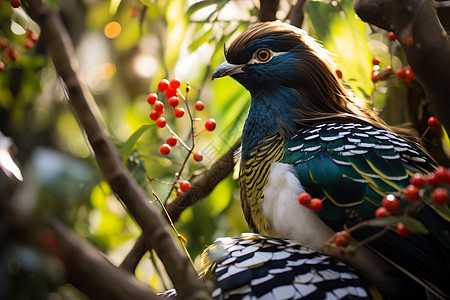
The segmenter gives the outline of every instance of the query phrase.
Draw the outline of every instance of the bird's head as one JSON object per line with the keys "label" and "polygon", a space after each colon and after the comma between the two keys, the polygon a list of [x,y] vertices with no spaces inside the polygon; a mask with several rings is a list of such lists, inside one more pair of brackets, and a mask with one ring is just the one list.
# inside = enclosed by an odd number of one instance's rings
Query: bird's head
{"label": "bird's head", "polygon": [[[288,90],[291,95],[296,95],[297,105],[290,105],[296,113],[296,122],[300,124],[306,124],[323,119],[329,119],[337,117],[356,117],[370,123],[381,121],[371,110],[364,101],[352,97],[335,73],[335,66],[326,50],[311,37],[297,27],[276,21],[258,23],[250,27],[235,39],[231,44],[225,54],[227,61],[220,65],[213,73],[212,79],[230,76],[243,85],[252,95],[252,102],[256,103],[266,95],[277,95],[277,91],[284,91]],[[286,97],[276,97],[275,101],[286,101]]]}
{"label": "bird's head", "polygon": [[261,88],[275,85],[295,88],[299,82],[315,73],[323,76],[327,73],[331,73],[332,62],[325,50],[302,30],[290,25],[276,21],[259,23],[252,26],[245,31],[236,39],[232,43],[225,54],[227,61],[218,67],[212,75],[212,79],[226,76],[230,76],[239,82],[252,93],[261,90]]}

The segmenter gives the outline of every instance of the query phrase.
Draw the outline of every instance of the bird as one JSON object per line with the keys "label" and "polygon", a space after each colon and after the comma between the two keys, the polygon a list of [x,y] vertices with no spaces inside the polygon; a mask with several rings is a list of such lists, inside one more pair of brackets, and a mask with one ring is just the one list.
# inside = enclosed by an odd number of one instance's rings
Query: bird
{"label": "bird", "polygon": [[[406,131],[387,125],[364,100],[357,98],[336,75],[330,53],[303,30],[279,21],[255,23],[234,39],[225,51],[226,60],[213,71],[212,79],[229,76],[246,88],[251,96],[250,106],[243,128],[241,138],[239,183],[243,213],[251,231],[270,237],[290,239],[318,251],[334,233],[374,218],[384,196],[400,191],[410,183],[410,177],[416,173],[425,174],[435,171],[437,164]],[[392,230],[388,230],[384,235],[369,242],[353,256],[341,257],[377,286],[387,296],[400,300],[408,289],[412,294],[447,299],[450,294],[450,255],[449,220],[444,218],[429,205],[424,205],[416,217],[432,232],[428,234],[413,233],[409,238],[402,237]],[[298,203],[298,195],[305,192],[322,201],[323,208],[317,213]],[[354,241],[362,241],[374,235],[382,229],[366,227],[351,233]],[[401,206],[407,204],[400,200]]]}
{"label": "bird", "polygon": [[[237,237],[225,237],[219,238],[211,245],[206,248],[201,256],[201,271],[200,276],[212,299],[264,299],[268,300],[297,299],[375,299],[380,293],[375,289],[371,288],[369,284],[358,275],[356,271],[337,259],[306,247],[294,241],[265,236],[253,233],[244,233]],[[171,299],[177,299],[177,293],[173,289],[158,295]]]}

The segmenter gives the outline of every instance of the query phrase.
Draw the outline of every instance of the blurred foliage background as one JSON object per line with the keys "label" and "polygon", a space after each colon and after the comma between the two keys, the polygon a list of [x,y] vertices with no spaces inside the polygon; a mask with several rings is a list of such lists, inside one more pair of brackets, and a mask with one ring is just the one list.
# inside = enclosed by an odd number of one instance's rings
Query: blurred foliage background
{"label": "blurred foliage background", "polygon": [[[185,90],[187,80],[192,88],[187,97],[192,106],[197,99],[205,102],[205,110],[195,113],[201,119],[215,118],[218,127],[212,132],[203,131],[203,122],[194,122],[198,139],[195,150],[203,152],[204,160],[199,163],[190,159],[181,176],[187,180],[199,174],[225,152],[239,138],[250,100],[249,94],[229,77],[211,82],[211,73],[224,59],[223,50],[232,39],[257,20],[259,2],[250,0],[207,0],[203,1],[161,0],[122,1],[118,0],[51,1],[51,5],[59,11],[71,35],[84,80],[93,93],[107,128],[132,173],[151,195],[152,188],[163,201],[175,197],[175,193],[169,194],[170,186],[159,181],[171,183],[188,151],[177,145],[167,157],[159,154],[159,147],[171,134],[165,129],[159,129],[148,116],[151,109],[146,100],[147,93],[156,92],[159,79],[179,77],[182,81],[181,90]],[[56,216],[70,226],[80,235],[93,243],[119,265],[141,232],[103,180],[89,146],[71,110],[51,61],[40,37],[31,48],[24,45],[29,30],[41,35],[39,27],[30,19],[22,8],[13,9],[8,1],[0,1],[0,59],[5,65],[0,75],[0,131],[13,139],[17,149],[17,156],[26,177],[20,194],[28,201],[17,203],[30,214]],[[373,57],[379,57],[381,69],[390,64],[394,70],[407,64],[397,42],[389,41],[386,32],[374,30],[355,16],[351,0],[331,1],[313,1],[307,2],[303,28],[332,52],[345,81],[357,95],[366,99],[382,112],[384,118],[395,125],[408,121],[405,105],[407,83],[392,76],[374,84],[371,79]],[[19,299],[37,299],[84,298],[68,286],[61,286],[61,271],[56,261],[32,247],[17,242],[0,228],[0,282],[9,283],[0,285],[0,298]],[[187,249],[198,266],[200,252],[217,237],[237,235],[248,230],[241,212],[238,187],[235,176],[231,174],[206,198],[183,213],[175,227],[187,240]],[[145,257],[136,272],[139,278],[160,292],[169,286],[166,275],[158,273],[152,264],[153,258]],[[158,94],[166,105],[166,118],[172,129],[188,142],[191,134],[189,118],[175,119],[163,94]],[[288,20],[294,1],[282,0],[276,16],[280,20]],[[1,194],[8,194],[6,184],[0,183]],[[17,57],[13,57],[4,49],[13,49]]]}

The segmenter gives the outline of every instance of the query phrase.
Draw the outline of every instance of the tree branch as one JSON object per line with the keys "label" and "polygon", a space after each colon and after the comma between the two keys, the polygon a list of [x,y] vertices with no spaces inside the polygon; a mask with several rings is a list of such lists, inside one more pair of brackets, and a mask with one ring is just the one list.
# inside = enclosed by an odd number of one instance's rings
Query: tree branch
{"label": "tree branch", "polygon": [[77,236],[68,228],[59,222],[54,221],[49,224],[50,230],[55,234],[58,245],[60,247],[62,259],[66,268],[68,280],[72,284],[91,299],[159,299],[156,295],[150,291],[150,287],[143,283],[127,272],[116,267],[93,246]]}
{"label": "tree branch", "polygon": [[304,20],[304,8],[307,1],[308,0],[298,0],[296,4],[294,5],[292,9],[289,17],[290,21],[290,24],[299,28],[301,28]]}
{"label": "tree branch", "polygon": [[260,0],[260,8],[259,12],[258,17],[261,22],[269,21],[273,21],[277,20],[276,15],[277,10],[278,12],[279,0]]}
{"label": "tree branch", "polygon": [[74,49],[67,32],[61,20],[43,0],[27,0],[26,5],[30,14],[39,25],[57,71],[60,76],[73,109],[84,129],[94,152],[99,166],[105,178],[118,198],[122,200],[141,228],[146,241],[153,247],[163,263],[179,295],[183,298],[209,298],[200,281],[196,272],[185,255],[180,249],[168,227],[167,222],[162,219],[156,209],[149,205],[147,195],[139,186],[126,169],[115,147],[109,138],[104,127],[100,122],[98,108],[91,93],[80,79],[79,72],[79,67],[75,57]]}
{"label": "tree branch", "polygon": [[[235,164],[234,161],[234,154],[241,144],[240,140],[239,140],[203,174],[192,181],[192,185],[189,191],[179,196],[165,206],[173,222],[177,221],[184,210],[209,194],[213,190],[215,186],[231,173]],[[139,237],[134,246],[122,263],[121,267],[133,273],[137,265],[147,250],[143,236]]]}
{"label": "tree branch", "polygon": [[429,102],[433,108],[437,118],[441,121],[447,132],[450,132],[450,119],[447,113],[450,109],[450,42],[447,35],[438,18],[434,1],[430,0],[355,0],[354,5],[355,11],[362,20],[395,33],[405,52],[408,62],[423,86]]}

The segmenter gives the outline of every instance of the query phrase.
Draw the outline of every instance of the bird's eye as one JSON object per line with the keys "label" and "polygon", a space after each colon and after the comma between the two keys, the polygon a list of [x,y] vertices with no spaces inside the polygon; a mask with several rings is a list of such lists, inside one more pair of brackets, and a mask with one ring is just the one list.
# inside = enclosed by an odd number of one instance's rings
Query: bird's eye
{"label": "bird's eye", "polygon": [[261,62],[266,62],[270,60],[272,56],[270,50],[264,48],[262,49],[257,50],[256,54],[256,58]]}

